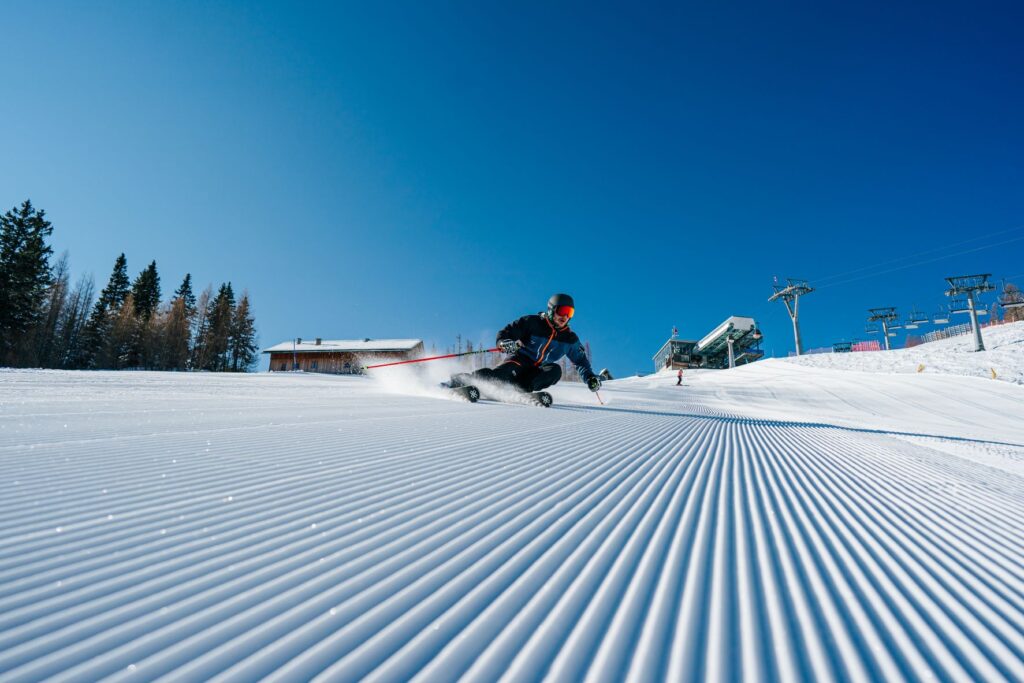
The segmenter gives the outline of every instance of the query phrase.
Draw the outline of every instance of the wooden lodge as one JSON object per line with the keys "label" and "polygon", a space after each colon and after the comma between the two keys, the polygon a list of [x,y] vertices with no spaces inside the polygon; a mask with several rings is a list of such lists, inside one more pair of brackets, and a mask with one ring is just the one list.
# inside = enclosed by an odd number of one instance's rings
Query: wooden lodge
{"label": "wooden lodge", "polygon": [[396,339],[376,340],[367,338],[362,340],[324,340],[317,338],[311,342],[300,339],[283,342],[267,349],[262,352],[270,355],[270,371],[298,371],[337,374],[361,374],[363,366],[394,360],[405,360],[421,357],[424,351],[423,341],[416,339]]}

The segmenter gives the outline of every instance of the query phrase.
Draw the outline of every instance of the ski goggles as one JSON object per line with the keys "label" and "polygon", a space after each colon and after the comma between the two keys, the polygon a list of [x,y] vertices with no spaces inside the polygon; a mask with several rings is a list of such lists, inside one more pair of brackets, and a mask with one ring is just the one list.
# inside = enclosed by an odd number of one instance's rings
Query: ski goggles
{"label": "ski goggles", "polygon": [[553,314],[564,317],[572,318],[574,314],[574,307],[566,305],[554,307]]}

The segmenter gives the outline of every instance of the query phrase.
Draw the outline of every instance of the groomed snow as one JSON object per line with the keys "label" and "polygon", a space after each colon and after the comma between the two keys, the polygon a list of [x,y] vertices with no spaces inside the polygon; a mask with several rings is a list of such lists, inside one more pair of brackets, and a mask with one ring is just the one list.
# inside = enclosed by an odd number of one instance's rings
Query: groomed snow
{"label": "groomed snow", "polygon": [[601,393],[605,406],[581,386],[556,385],[554,409],[448,400],[404,369],[375,379],[275,373],[252,375],[0,371],[0,680],[29,680],[499,680],[857,680],[1024,680],[1024,388],[1011,382],[934,373],[891,374],[812,367],[803,360],[764,362],[730,371],[687,372],[680,388],[670,374],[610,382]]}

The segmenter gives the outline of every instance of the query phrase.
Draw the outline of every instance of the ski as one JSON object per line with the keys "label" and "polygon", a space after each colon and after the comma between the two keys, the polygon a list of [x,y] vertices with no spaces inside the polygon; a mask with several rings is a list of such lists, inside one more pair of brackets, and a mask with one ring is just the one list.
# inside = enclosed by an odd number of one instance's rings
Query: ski
{"label": "ski", "polygon": [[478,386],[470,383],[472,376],[468,373],[461,373],[452,376],[450,380],[441,384],[441,386],[471,402],[476,402],[482,397],[486,399],[504,403],[517,403],[549,407],[553,404],[553,398],[550,393],[544,391],[528,392],[519,388],[511,389],[512,385],[499,385],[506,387],[500,389],[485,382],[482,386],[487,393],[483,394]]}
{"label": "ski", "polygon": [[553,398],[550,393],[543,391],[538,391],[527,394],[528,400],[533,403],[542,407],[549,408],[553,403]]}
{"label": "ski", "polygon": [[[518,392],[512,397],[505,398],[499,397],[493,397],[493,400],[503,403],[533,405],[548,408],[553,404],[553,398],[550,393],[545,391],[527,392]],[[484,398],[492,399],[488,396]]]}
{"label": "ski", "polygon": [[442,385],[454,395],[462,398],[472,403],[474,403],[478,401],[480,397],[480,392],[478,388],[472,385],[463,385],[454,387]]}

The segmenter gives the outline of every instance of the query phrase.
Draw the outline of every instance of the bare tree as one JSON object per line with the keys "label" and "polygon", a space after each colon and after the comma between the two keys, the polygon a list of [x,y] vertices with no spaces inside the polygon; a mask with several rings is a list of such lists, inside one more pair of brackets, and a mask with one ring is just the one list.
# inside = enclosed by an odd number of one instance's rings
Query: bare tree
{"label": "bare tree", "polygon": [[163,324],[161,330],[161,359],[160,368],[168,370],[184,370],[188,369],[189,355],[190,328],[186,303],[182,297],[172,300],[163,314]]}
{"label": "bare tree", "polygon": [[83,334],[93,302],[95,285],[92,277],[83,275],[69,295],[60,319],[57,332],[60,348],[59,357],[56,367],[69,368],[84,367]]}
{"label": "bare tree", "polygon": [[201,293],[196,304],[196,313],[192,333],[193,344],[190,355],[190,368],[195,370],[204,368],[208,365],[210,350],[209,346],[210,308],[212,293],[212,286],[208,285]]}
{"label": "bare tree", "polygon": [[124,302],[113,318],[108,341],[108,353],[106,357],[109,362],[109,367],[113,369],[136,367],[137,358],[133,352],[135,341],[139,334],[139,328],[141,324],[135,312],[134,295],[129,293]]}
{"label": "bare tree", "polygon": [[[1015,285],[1011,283],[1006,283],[1002,292],[1001,301],[1005,304],[1024,303],[1024,293]],[[1024,306],[1004,308],[1003,322],[1014,322],[1024,320]]]}
{"label": "bare tree", "polygon": [[36,324],[23,339],[18,355],[26,365],[50,368],[59,367],[59,358],[60,352],[58,348],[57,328],[65,307],[69,288],[69,272],[68,255],[65,250],[52,268],[52,278],[43,307],[42,312]]}

